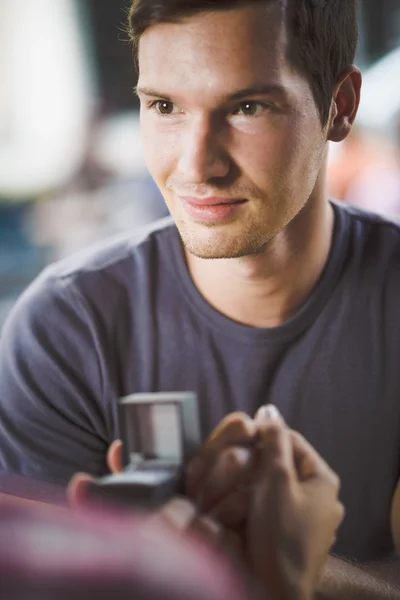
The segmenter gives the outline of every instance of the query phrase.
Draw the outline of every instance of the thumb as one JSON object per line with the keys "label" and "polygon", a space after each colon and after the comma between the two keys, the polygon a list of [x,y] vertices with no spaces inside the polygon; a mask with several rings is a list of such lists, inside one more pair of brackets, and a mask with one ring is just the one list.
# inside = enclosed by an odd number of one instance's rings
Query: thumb
{"label": "thumb", "polygon": [[85,473],[78,473],[73,476],[68,485],[66,493],[68,502],[70,506],[75,507],[80,507],[85,505],[89,502],[90,494],[90,489],[91,485],[95,480],[95,478]]}
{"label": "thumb", "polygon": [[123,445],[121,440],[115,440],[110,446],[107,455],[107,464],[111,472],[115,474],[120,472],[123,470],[123,466],[122,451]]}

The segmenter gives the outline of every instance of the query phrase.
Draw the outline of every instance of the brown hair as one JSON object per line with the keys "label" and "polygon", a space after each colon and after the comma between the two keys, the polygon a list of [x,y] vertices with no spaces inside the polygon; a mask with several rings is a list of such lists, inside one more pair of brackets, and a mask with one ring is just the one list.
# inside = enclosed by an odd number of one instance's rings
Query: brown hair
{"label": "brown hair", "polygon": [[286,7],[289,36],[289,58],[294,66],[307,77],[310,83],[314,98],[320,114],[322,125],[326,124],[329,114],[334,86],[340,73],[354,61],[358,37],[357,10],[357,0],[146,0],[133,0],[129,15],[128,29],[134,52],[136,63],[138,62],[138,48],[141,35],[150,27],[156,24],[168,22],[177,22],[183,18],[197,13],[220,10],[226,10],[257,2],[276,1],[283,2]]}

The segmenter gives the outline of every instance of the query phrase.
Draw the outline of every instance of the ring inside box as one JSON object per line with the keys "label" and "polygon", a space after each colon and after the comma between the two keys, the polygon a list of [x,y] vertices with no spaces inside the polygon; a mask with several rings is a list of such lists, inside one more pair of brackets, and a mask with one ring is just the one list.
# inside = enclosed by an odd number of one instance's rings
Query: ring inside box
{"label": "ring inside box", "polygon": [[133,416],[131,421],[132,425],[129,429],[128,434],[128,443],[131,455],[136,454],[143,459],[169,459],[174,462],[182,462],[182,451],[181,426],[179,412],[179,405],[171,403],[153,404],[138,404],[132,408]]}
{"label": "ring inside box", "polygon": [[200,446],[201,441],[196,393],[190,392],[170,392],[168,393],[136,393],[120,399],[119,406],[120,426],[124,447],[124,461],[126,466],[134,467],[144,461],[152,461],[157,460],[171,464],[186,464],[194,455]]}

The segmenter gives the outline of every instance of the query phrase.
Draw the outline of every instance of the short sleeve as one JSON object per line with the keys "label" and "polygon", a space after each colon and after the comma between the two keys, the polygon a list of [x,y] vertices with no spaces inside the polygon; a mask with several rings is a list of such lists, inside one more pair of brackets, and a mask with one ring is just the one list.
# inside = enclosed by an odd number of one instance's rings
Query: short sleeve
{"label": "short sleeve", "polygon": [[107,431],[104,405],[105,387],[105,370],[94,320],[72,277],[53,277],[49,271],[37,279],[20,298],[4,326],[0,340],[0,474],[17,474],[40,480],[65,485],[76,471],[85,471],[96,476],[106,472],[105,458],[109,441]]}

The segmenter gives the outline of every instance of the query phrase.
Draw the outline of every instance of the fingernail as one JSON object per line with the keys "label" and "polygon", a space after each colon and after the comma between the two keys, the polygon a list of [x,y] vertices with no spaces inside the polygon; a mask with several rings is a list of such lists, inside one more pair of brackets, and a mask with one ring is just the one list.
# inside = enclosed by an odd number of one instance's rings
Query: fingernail
{"label": "fingernail", "polygon": [[170,523],[179,529],[187,529],[196,516],[196,510],[194,505],[188,500],[180,497],[176,497],[171,500],[160,510],[159,514],[167,517]]}
{"label": "fingernail", "polygon": [[282,417],[279,411],[275,405],[270,404],[266,405],[260,407],[257,412],[255,418],[255,422],[274,421],[282,421]]}

